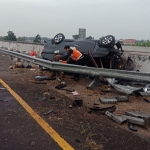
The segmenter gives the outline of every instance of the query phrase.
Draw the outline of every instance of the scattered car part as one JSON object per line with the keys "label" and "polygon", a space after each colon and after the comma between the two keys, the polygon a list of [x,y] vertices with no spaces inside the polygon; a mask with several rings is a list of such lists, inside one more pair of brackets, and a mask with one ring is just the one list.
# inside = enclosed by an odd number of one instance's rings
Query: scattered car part
{"label": "scattered car part", "polygon": [[112,91],[111,88],[106,88],[108,89],[101,89],[101,92],[111,92]]}
{"label": "scattered car part", "polygon": [[122,117],[127,119],[129,123],[137,124],[138,125],[143,126],[147,125],[145,123],[145,120],[140,118],[128,116],[126,115],[122,115]]}
{"label": "scattered car part", "polygon": [[118,96],[114,97],[116,98],[118,102],[128,102],[129,100],[129,96],[127,95],[125,96]]}
{"label": "scattered car part", "polygon": [[53,112],[53,113],[57,113],[53,110],[49,110],[48,112],[44,113],[45,116]]}
{"label": "scattered car part", "polygon": [[139,130],[133,126],[135,125],[131,123],[130,123],[128,123],[128,128],[133,131],[137,132]]}
{"label": "scattered car part", "polygon": [[117,99],[115,98],[100,98],[101,103],[106,104],[113,104],[117,103]]}
{"label": "scattered car part", "polygon": [[150,91],[145,92],[145,88],[141,87],[138,87],[126,86],[118,84],[115,83],[118,81],[113,78],[106,78],[106,79],[110,85],[114,87],[117,91],[119,91],[123,93],[130,94],[134,93],[135,94],[140,93],[142,95],[150,95]]}
{"label": "scattered car part", "polygon": [[35,146],[35,141],[32,141],[31,144],[31,146]]}
{"label": "scattered car part", "polygon": [[61,89],[67,86],[66,84],[62,83],[54,87],[57,89]]}
{"label": "scattered car part", "polygon": [[63,90],[69,92],[73,92],[75,90],[71,90],[62,88],[59,90]]}
{"label": "scattered car part", "polygon": [[23,60],[22,65],[24,68],[32,68],[32,65],[31,67],[30,62],[24,61]]}
{"label": "scattered car part", "polygon": [[80,143],[80,140],[79,139],[75,139],[76,142]]}
{"label": "scattered car part", "polygon": [[129,111],[124,113],[126,114],[126,115],[135,117],[145,119],[146,118],[150,118],[150,115],[145,115],[147,114],[137,111]]}
{"label": "scattered car part", "polygon": [[56,80],[55,76],[54,78],[50,78],[46,76],[36,76],[35,79],[37,81],[50,80]]}
{"label": "scattered car part", "polygon": [[46,100],[46,97],[38,97],[39,102],[40,101],[42,101]]}
{"label": "scattered car part", "polygon": [[146,92],[150,91],[150,84],[148,84],[143,88],[144,92]]}
{"label": "scattered car part", "polygon": [[150,100],[149,100],[145,98],[143,98],[146,102],[150,103]]}
{"label": "scattered car part", "polygon": [[40,81],[30,80],[25,80],[28,82],[38,84],[47,84],[47,82]]}
{"label": "scattered car part", "polygon": [[0,100],[0,101],[5,102],[9,102],[6,100]]}
{"label": "scattered car part", "polygon": [[129,116],[135,117],[139,118],[144,119],[145,123],[145,127],[150,127],[150,115],[140,112],[136,111],[132,111],[124,113]]}
{"label": "scattered car part", "polygon": [[78,96],[79,94],[76,90],[71,93],[75,96]]}
{"label": "scattered car part", "polygon": [[83,100],[74,100],[72,106],[82,106],[83,104]]}
{"label": "scattered car part", "polygon": [[119,124],[120,124],[126,121],[128,119],[122,116],[118,116],[113,114],[108,111],[105,112],[105,113],[108,117],[112,119]]}
{"label": "scattered car part", "polygon": [[90,110],[90,112],[95,111],[99,111],[103,114],[105,114],[108,110],[109,112],[113,112],[117,109],[116,108],[114,104],[113,106],[104,108],[97,107],[89,108]]}
{"label": "scattered car part", "polygon": [[96,103],[95,103],[92,105],[101,105]]}

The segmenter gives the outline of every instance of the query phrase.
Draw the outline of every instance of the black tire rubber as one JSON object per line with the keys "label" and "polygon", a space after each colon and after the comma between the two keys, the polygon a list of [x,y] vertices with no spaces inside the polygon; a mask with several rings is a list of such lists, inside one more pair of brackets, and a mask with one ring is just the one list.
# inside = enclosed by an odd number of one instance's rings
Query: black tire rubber
{"label": "black tire rubber", "polygon": [[53,42],[56,44],[58,44],[62,42],[65,38],[65,36],[61,33],[58,34],[54,36],[56,37],[53,38]]}
{"label": "black tire rubber", "polygon": [[113,47],[115,43],[115,39],[114,36],[110,35],[106,35],[108,36],[103,37],[99,43],[99,45],[101,45],[103,47]]}

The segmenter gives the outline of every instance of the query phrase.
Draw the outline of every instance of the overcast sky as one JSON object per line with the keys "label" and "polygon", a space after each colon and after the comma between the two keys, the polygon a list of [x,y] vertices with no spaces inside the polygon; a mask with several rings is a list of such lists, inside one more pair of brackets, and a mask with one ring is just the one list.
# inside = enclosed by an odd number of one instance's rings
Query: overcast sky
{"label": "overcast sky", "polygon": [[52,38],[58,33],[63,33],[66,38],[72,38],[72,34],[73,35],[78,33],[79,28],[86,28],[86,35],[88,36],[92,35],[95,39],[107,35],[114,35],[118,39],[124,38],[145,39],[145,40],[150,39],[150,0],[0,0],[0,35],[2,36],[7,35],[7,31],[13,31],[17,37],[20,36],[36,36],[36,34],[40,34],[43,37],[48,37]]}

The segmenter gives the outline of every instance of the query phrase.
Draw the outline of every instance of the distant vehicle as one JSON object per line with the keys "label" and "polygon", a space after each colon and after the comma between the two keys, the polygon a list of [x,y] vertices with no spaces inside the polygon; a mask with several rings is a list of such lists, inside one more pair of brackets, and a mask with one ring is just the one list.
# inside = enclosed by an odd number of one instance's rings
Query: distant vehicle
{"label": "distant vehicle", "polygon": [[89,57],[89,51],[99,67],[102,67],[101,61],[103,63],[103,67],[106,68],[118,68],[120,60],[121,62],[122,60],[121,56],[123,52],[121,45],[119,42],[116,43],[114,36],[110,35],[104,36],[106,37],[101,38],[101,40],[86,40],[88,39],[83,40],[65,39],[65,37],[62,33],[58,33],[54,38],[50,40],[44,41],[44,48],[41,54],[42,58],[48,60],[53,61],[56,54],[61,55],[65,53],[64,46],[67,45],[74,47],[86,56],[85,59],[87,67],[88,66],[95,66]]}

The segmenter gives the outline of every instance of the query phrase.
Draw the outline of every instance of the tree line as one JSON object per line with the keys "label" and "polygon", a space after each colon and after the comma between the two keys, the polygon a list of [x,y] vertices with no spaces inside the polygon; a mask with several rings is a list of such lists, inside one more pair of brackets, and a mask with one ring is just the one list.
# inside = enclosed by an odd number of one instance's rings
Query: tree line
{"label": "tree line", "polygon": [[41,43],[43,39],[44,40],[48,40],[50,38],[45,37],[41,37],[38,33],[35,37],[28,37],[22,36],[24,37],[19,37],[17,38],[13,31],[8,31],[7,34],[7,36],[0,36],[0,40],[16,41],[23,41],[21,42],[29,41]]}
{"label": "tree line", "polygon": [[148,40],[146,41],[142,40],[135,43],[137,44],[134,45],[139,46],[146,47],[150,47],[150,41]]}

